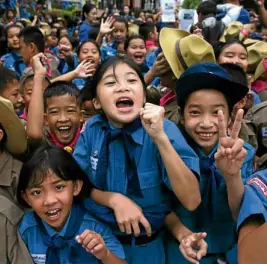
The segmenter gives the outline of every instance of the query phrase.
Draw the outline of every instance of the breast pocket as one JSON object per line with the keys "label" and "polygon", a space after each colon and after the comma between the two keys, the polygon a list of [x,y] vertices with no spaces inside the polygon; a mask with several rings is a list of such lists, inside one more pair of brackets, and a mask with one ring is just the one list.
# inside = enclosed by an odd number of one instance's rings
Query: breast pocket
{"label": "breast pocket", "polygon": [[147,206],[154,205],[158,203],[162,202],[163,198],[162,191],[162,181],[160,177],[160,172],[157,168],[156,170],[153,170],[140,173],[140,171],[138,174],[140,185],[141,190],[144,196],[144,200],[143,198],[142,201],[143,206]]}

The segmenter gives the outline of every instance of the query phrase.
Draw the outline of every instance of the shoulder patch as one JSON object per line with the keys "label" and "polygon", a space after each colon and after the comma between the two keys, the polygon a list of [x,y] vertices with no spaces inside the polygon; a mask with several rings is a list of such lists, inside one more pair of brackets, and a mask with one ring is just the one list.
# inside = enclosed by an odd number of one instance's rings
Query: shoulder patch
{"label": "shoulder patch", "polygon": [[265,183],[258,177],[255,177],[251,179],[247,182],[247,185],[250,185],[255,184],[266,198],[267,196],[267,187]]}

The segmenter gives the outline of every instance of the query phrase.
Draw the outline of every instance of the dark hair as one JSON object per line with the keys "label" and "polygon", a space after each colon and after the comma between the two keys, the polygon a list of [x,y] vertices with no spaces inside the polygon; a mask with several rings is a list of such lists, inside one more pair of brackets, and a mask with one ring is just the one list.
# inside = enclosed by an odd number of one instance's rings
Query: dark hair
{"label": "dark hair", "polygon": [[7,86],[15,80],[18,80],[15,72],[2,66],[0,66],[0,95],[4,94],[3,93],[7,88]]}
{"label": "dark hair", "polygon": [[91,91],[90,87],[87,86],[85,87],[82,89],[81,88],[80,94],[81,102],[84,103],[85,101],[89,101],[93,100],[92,89]]}
{"label": "dark hair", "polygon": [[9,25],[5,27],[5,32],[4,30],[5,33],[6,47],[8,47],[8,34],[9,30],[13,28],[17,28],[21,30],[22,30],[21,26],[14,24],[10,24],[12,25]]}
{"label": "dark hair", "polygon": [[96,40],[100,30],[100,25],[98,24],[93,24],[91,29],[90,30],[88,34],[88,39]]}
{"label": "dark hair", "polygon": [[236,39],[231,39],[224,43],[222,42],[218,42],[213,45],[214,52],[216,60],[218,61],[220,55],[224,49],[234,44],[238,44],[241,45],[247,52],[247,49],[245,45],[240,40]]}
{"label": "dark hair", "polygon": [[100,48],[98,44],[95,40],[86,40],[88,41],[84,41],[78,46],[77,51],[77,53],[78,57],[83,46],[87,43],[91,43],[95,45],[101,57],[101,53]]}
{"label": "dark hair", "polygon": [[[57,27],[56,37],[59,38],[62,36],[60,35],[62,30],[67,30],[67,28],[65,27],[59,27],[58,29]],[[68,37],[68,34],[64,35],[61,37],[65,36],[64,37],[67,35]]]}
{"label": "dark hair", "polygon": [[35,151],[31,158],[26,162],[23,165],[21,169],[20,174],[19,180],[17,188],[17,197],[19,204],[25,207],[30,207],[24,199],[23,200],[22,194],[25,193],[26,189],[31,187],[37,184],[41,184],[47,176],[52,172],[63,180],[76,182],[75,181],[79,180],[83,181],[83,185],[80,193],[74,199],[74,203],[80,203],[84,198],[89,197],[92,190],[93,186],[85,172],[81,168],[72,155],[63,149],[55,146],[44,145]]}
{"label": "dark hair", "polygon": [[115,74],[116,66],[120,64],[126,64],[136,72],[141,81],[143,85],[144,91],[146,91],[146,84],[144,80],[144,78],[139,66],[130,58],[127,56],[113,56],[103,62],[97,69],[93,77],[91,84],[91,86],[93,98],[95,98],[97,94],[97,87],[106,71],[111,67],[113,68],[113,72],[114,76],[116,76]]}
{"label": "dark hair", "polygon": [[5,149],[5,145],[7,141],[7,134],[4,128],[0,122],[0,128],[3,132],[3,136],[0,142],[0,152],[3,152]]}
{"label": "dark hair", "polygon": [[142,23],[139,27],[139,34],[144,37],[145,40],[148,40],[149,38],[149,34],[154,32],[155,28],[155,24],[151,23]]}
{"label": "dark hair", "polygon": [[21,30],[19,34],[19,38],[21,38],[23,37],[25,44],[30,45],[28,44],[33,43],[36,47],[39,53],[40,52],[44,52],[45,45],[45,41],[44,37],[42,33],[37,27],[30,26]]}
{"label": "dark hair", "polygon": [[69,95],[76,98],[77,102],[77,103],[80,107],[80,92],[76,85],[70,82],[62,81],[56,81],[48,86],[45,90],[43,95],[44,107],[45,111],[47,108],[47,99],[54,97],[58,97],[66,95]]}
{"label": "dark hair", "polygon": [[144,41],[145,44],[145,40],[143,36],[135,34],[136,35],[132,35],[127,38],[124,45],[124,49],[126,52],[129,46],[131,41],[136,39],[140,39]]}
{"label": "dark hair", "polygon": [[86,20],[85,19],[84,13],[88,14],[92,9],[96,8],[96,6],[90,3],[87,3],[83,6],[82,11],[82,20]]}
{"label": "dark hair", "polygon": [[119,17],[115,17],[115,22],[114,20],[113,27],[116,22],[125,24],[126,30],[128,33],[128,23],[124,17],[118,16]]}
{"label": "dark hair", "polygon": [[216,3],[213,1],[209,0],[207,1],[201,2],[198,7],[197,10],[198,15],[200,13],[205,16],[208,15],[216,15],[217,11]]}
{"label": "dark hair", "polygon": [[0,24],[0,56],[4,55],[5,53],[6,55],[6,51],[7,47],[5,33],[4,26]]}

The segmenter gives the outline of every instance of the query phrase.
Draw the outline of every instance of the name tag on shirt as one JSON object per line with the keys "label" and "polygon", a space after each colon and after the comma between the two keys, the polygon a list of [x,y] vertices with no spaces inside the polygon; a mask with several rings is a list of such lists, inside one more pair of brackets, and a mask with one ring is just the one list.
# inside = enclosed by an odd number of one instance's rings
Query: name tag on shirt
{"label": "name tag on shirt", "polygon": [[91,159],[91,166],[93,170],[96,170],[97,169],[98,159],[92,156],[90,157]]}
{"label": "name tag on shirt", "polygon": [[35,264],[45,264],[46,260],[46,255],[44,254],[31,254],[32,257]]}
{"label": "name tag on shirt", "polygon": [[267,127],[262,127],[262,135],[263,137],[267,137]]}

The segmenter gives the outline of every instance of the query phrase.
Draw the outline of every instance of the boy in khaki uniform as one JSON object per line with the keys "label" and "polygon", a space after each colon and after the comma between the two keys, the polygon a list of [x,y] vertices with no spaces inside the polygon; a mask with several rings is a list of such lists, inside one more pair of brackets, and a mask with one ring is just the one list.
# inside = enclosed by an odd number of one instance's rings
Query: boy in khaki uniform
{"label": "boy in khaki uniform", "polygon": [[33,263],[32,258],[31,258],[25,245],[18,234],[17,226],[20,220],[23,215],[23,211],[17,206],[15,196],[20,169],[22,164],[12,156],[20,155],[24,153],[27,147],[27,143],[26,134],[23,126],[19,119],[15,113],[12,103],[0,96],[0,206],[0,264],[8,264],[12,263],[17,264],[29,264]]}

